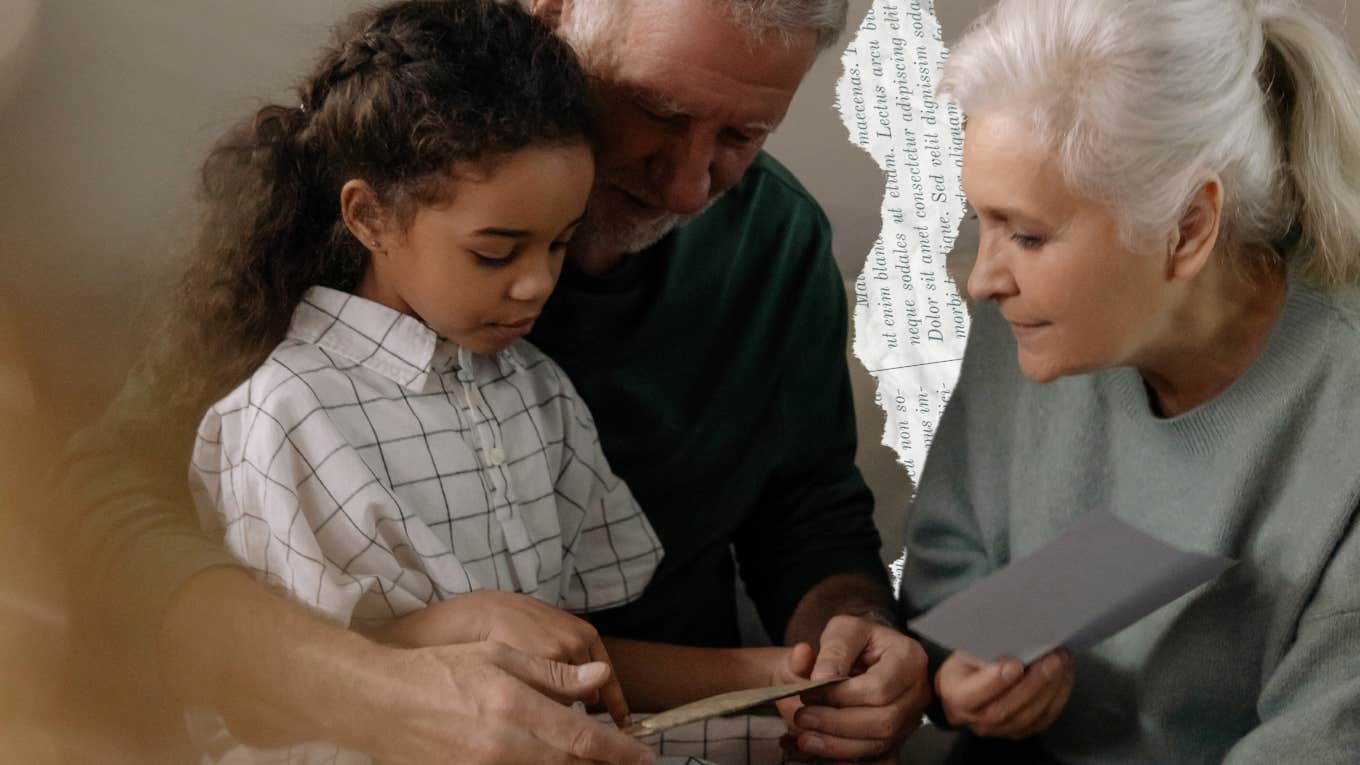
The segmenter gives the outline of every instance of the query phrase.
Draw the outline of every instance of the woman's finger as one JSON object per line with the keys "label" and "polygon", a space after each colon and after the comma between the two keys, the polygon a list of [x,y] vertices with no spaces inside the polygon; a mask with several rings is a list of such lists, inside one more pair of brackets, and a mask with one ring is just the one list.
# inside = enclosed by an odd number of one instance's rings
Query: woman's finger
{"label": "woman's finger", "polygon": [[1010,659],[990,664],[978,664],[974,658],[955,652],[942,666],[936,678],[937,689],[950,722],[956,725],[968,724],[976,720],[981,709],[1013,687],[1024,675],[1023,665],[1017,660]]}

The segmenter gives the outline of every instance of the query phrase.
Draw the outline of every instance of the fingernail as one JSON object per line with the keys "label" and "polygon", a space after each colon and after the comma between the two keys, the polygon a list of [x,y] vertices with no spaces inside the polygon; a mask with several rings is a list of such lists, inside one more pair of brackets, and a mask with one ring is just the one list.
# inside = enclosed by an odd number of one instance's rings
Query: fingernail
{"label": "fingernail", "polygon": [[802,728],[809,729],[816,729],[820,728],[820,722],[818,718],[815,714],[807,713],[797,715],[797,725]]}
{"label": "fingernail", "polygon": [[1023,673],[1023,669],[1017,664],[1012,662],[1006,662],[1001,665],[1000,672],[1001,678],[1007,682],[1011,682],[1017,679]]}
{"label": "fingernail", "polygon": [[819,752],[824,751],[825,747],[824,741],[820,736],[812,735],[805,735],[799,742],[802,749],[811,752]]}
{"label": "fingernail", "polygon": [[577,675],[580,682],[587,684],[592,684],[601,681],[607,676],[608,669],[603,663],[595,662],[577,666]]}

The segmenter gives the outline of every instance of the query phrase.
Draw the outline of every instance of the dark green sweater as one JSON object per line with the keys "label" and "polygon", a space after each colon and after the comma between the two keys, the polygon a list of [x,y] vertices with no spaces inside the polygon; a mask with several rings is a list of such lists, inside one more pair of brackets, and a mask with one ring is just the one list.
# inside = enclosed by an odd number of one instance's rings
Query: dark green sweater
{"label": "dark green sweater", "polygon": [[[847,318],[842,284],[831,256],[829,225],[820,210],[783,168],[761,155],[738,185],[699,219],[603,280],[565,276],[532,339],[566,368],[596,418],[612,467],[629,482],[666,546],[665,561],[644,599],[624,611],[602,615],[601,626],[609,634],[708,645],[736,645],[737,638],[729,544],[735,543],[751,592],[776,640],[799,597],[817,580],[839,571],[881,572],[871,498],[854,465],[855,435],[844,349]],[[61,466],[52,522],[70,561],[74,612],[87,622],[101,665],[120,667],[147,695],[159,692],[158,632],[171,597],[188,578],[212,565],[236,565],[231,555],[200,532],[187,487],[188,461],[200,412],[169,411],[144,373],[134,375],[100,422],[72,439]]]}
{"label": "dark green sweater", "polygon": [[530,339],[565,369],[594,414],[611,468],[629,484],[661,539],[666,555],[642,601],[593,619],[606,635],[703,645],[734,645],[738,642],[731,547],[767,630],[777,643],[798,600],[814,583],[837,572],[864,572],[883,577],[870,495],[854,463],[856,437],[845,349],[847,316],[843,283],[832,257],[830,228],[823,212],[783,167],[762,153],[740,181],[704,215],[601,279],[566,272]]}

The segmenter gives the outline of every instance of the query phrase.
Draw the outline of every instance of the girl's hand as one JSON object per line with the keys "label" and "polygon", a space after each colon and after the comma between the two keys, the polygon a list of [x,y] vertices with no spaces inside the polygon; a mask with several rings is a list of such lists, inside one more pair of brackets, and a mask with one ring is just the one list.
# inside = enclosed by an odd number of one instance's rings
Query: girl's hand
{"label": "girl's hand", "polygon": [[[596,661],[612,664],[597,631],[587,622],[565,611],[523,594],[493,590],[479,590],[454,596],[402,617],[374,633],[373,637],[379,641],[411,647],[424,647],[486,641],[500,642],[530,655],[568,664],[581,665]],[[588,703],[602,705],[620,727],[630,725],[630,712],[618,679],[612,674]]]}
{"label": "girl's hand", "polygon": [[963,652],[955,652],[944,662],[936,676],[936,690],[950,724],[967,728],[979,736],[1021,739],[1040,733],[1054,722],[1067,702],[1074,683],[1074,662],[1068,651],[1060,650],[1042,657],[1026,669],[1022,663],[1013,658],[989,664]]}

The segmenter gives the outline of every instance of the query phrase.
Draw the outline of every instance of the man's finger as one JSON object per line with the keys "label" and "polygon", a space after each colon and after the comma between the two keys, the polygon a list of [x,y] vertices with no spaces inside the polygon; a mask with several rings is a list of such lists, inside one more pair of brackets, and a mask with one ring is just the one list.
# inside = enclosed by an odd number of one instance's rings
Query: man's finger
{"label": "man's finger", "polygon": [[[527,693],[519,709],[524,719],[510,721],[526,726],[544,744],[583,760],[614,765],[653,765],[656,756],[640,742],[569,708],[553,702],[545,696],[533,693],[531,688],[525,688]],[[581,667],[601,667],[607,672],[607,665],[593,664]],[[521,762],[536,762],[532,758]],[[567,665],[570,670],[578,669]]]}
{"label": "man's finger", "polygon": [[811,679],[815,680],[849,676],[855,662],[868,643],[871,631],[876,625],[866,620],[848,616],[837,616],[829,621],[820,638],[816,661],[811,674]]}
{"label": "man's finger", "polygon": [[[493,720],[483,720],[472,747],[478,762],[515,763],[533,762],[554,765],[594,765],[591,761],[577,757],[550,745],[519,728]],[[437,761],[450,764],[465,761],[472,752],[465,751],[449,753]]]}
{"label": "man's finger", "polygon": [[886,706],[839,708],[823,706],[804,706],[795,716],[795,721],[800,731],[815,732],[841,738],[894,740],[904,737],[908,732],[908,712],[904,705],[893,704]]}
{"label": "man's finger", "polygon": [[924,671],[915,674],[906,658],[892,653],[886,653],[878,662],[870,666],[861,674],[830,686],[819,688],[802,695],[805,704],[841,707],[870,706],[885,706],[909,690],[913,679],[919,676],[924,679]]}
{"label": "man's finger", "polygon": [[832,736],[822,733],[804,732],[797,737],[798,748],[802,751],[820,758],[836,760],[856,760],[868,757],[876,757],[891,753],[897,745],[897,741],[866,739],[849,739]]}

